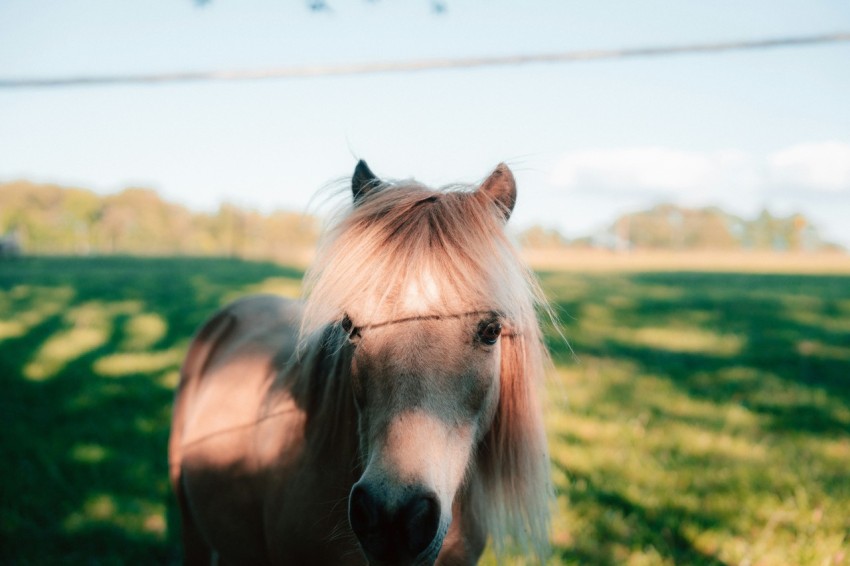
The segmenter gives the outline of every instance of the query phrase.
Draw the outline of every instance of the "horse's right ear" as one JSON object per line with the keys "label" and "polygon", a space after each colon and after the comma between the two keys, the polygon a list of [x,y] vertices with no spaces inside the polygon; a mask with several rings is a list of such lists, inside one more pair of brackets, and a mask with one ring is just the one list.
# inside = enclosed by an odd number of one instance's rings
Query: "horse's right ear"
{"label": "horse's right ear", "polygon": [[377,188],[381,183],[380,179],[371,171],[364,160],[359,160],[356,166],[352,179],[352,189],[354,204],[357,205]]}
{"label": "horse's right ear", "polygon": [[478,193],[495,204],[499,209],[506,223],[509,219],[515,205],[517,194],[516,182],[512,172],[506,164],[500,163],[487,179],[485,180],[479,188]]}

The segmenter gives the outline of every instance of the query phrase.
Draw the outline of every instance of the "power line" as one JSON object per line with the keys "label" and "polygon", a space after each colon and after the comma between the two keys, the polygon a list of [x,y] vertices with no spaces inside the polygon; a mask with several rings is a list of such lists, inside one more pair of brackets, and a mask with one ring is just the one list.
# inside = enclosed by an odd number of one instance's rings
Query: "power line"
{"label": "power line", "polygon": [[850,42],[850,32],[841,32],[829,34],[784,37],[750,40],[602,50],[587,50],[537,54],[455,58],[443,58],[350,64],[283,67],[255,70],[235,70],[126,75],[99,75],[41,78],[0,78],[0,89],[16,89],[91,86],[152,84],[224,81],[240,81],[270,79],[287,79],[398,73],[438,70],[522,65],[536,63],[560,63],[667,56],[685,54],[754,50]]}

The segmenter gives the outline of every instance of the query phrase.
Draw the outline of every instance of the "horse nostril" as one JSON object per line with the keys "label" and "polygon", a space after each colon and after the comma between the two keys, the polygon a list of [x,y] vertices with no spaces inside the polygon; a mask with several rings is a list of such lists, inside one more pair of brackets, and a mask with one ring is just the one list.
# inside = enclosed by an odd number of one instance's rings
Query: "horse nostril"
{"label": "horse nostril", "polygon": [[440,520],[440,503],[434,494],[429,493],[413,497],[400,512],[401,526],[404,533],[404,539],[411,556],[417,556],[431,544],[438,532]]}
{"label": "horse nostril", "polygon": [[377,505],[374,499],[365,488],[359,485],[355,485],[351,491],[349,503],[349,521],[354,532],[361,539],[378,528],[379,524]]}

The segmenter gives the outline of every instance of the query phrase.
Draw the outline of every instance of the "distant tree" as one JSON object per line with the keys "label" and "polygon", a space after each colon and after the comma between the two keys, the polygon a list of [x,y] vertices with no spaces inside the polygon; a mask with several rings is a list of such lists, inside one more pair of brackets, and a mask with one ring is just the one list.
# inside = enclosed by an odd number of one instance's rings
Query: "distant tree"
{"label": "distant tree", "polygon": [[737,248],[780,251],[805,249],[814,250],[828,246],[819,237],[816,230],[803,215],[796,214],[785,218],[775,217],[767,210],[762,211],[757,218],[749,221],[725,212],[715,207],[691,209],[663,203],[648,210],[625,215],[616,220],[601,241],[616,242],[616,247],[680,250],[707,249],[721,250]]}
{"label": "distant tree", "polygon": [[546,228],[539,225],[535,225],[520,233],[518,237],[519,243],[523,248],[536,249],[546,249],[563,248],[568,245],[568,241],[557,229],[551,228]]}

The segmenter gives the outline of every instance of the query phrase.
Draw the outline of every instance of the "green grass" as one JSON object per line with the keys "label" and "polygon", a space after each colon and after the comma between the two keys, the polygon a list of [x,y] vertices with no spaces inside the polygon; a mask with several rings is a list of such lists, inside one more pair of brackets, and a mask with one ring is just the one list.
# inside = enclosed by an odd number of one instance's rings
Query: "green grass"
{"label": "green grass", "polygon": [[577,361],[559,341],[552,341],[559,379],[549,420],[553,462],[561,512],[555,537],[560,562],[581,564],[843,564],[850,560],[850,317],[850,278],[833,276],[646,273],[596,276],[544,274],[544,285],[559,308]]}
{"label": "green grass", "polygon": [[[550,345],[555,359],[548,417],[558,509],[553,536],[554,564],[844,564],[850,562],[850,308],[850,277],[684,273],[581,274],[543,273],[543,286],[561,313],[563,330],[576,354],[550,332]],[[264,290],[294,295],[302,273],[272,264],[224,260],[109,258],[83,259],[35,258],[0,263],[0,414],[4,415],[0,431],[0,563],[169,563],[179,558],[174,508],[167,483],[166,445],[172,396],[181,356],[193,331],[214,309],[240,294]]]}

